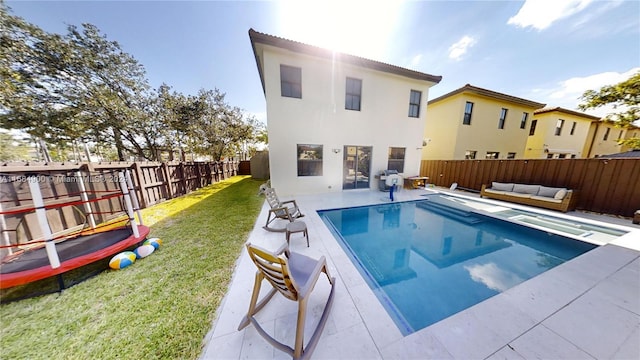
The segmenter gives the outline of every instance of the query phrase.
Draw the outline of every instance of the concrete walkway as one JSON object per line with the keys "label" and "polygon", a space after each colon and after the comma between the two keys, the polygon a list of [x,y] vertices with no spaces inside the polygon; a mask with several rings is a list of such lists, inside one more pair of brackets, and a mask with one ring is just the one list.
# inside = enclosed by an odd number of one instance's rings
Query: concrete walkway
{"label": "concrete walkway", "polygon": [[[302,220],[308,225],[311,247],[298,233],[292,236],[290,249],[315,258],[326,255],[330,270],[337,280],[335,300],[326,327],[312,358],[317,359],[594,359],[640,359],[640,227],[631,224],[629,220],[574,212],[569,215],[624,224],[631,231],[621,239],[595,249],[476,305],[408,336],[403,336],[367,284],[317,214],[317,210],[388,202],[388,193],[355,190],[336,193],[295,197],[305,216]],[[238,260],[230,288],[205,339],[201,359],[287,359],[286,354],[270,346],[251,325],[241,331],[236,329],[247,310],[254,280],[255,268],[244,250]],[[296,304],[278,295],[256,316],[264,328],[278,339],[292,346],[295,330]],[[285,242],[285,234],[268,232],[262,229],[267,216],[267,208],[265,204],[249,237],[250,242],[274,251]],[[308,338],[322,311],[329,289],[326,279],[321,277],[310,299],[307,320]],[[413,200],[424,194],[426,190],[403,190],[396,194],[396,201]],[[269,288],[265,281],[264,292]]]}

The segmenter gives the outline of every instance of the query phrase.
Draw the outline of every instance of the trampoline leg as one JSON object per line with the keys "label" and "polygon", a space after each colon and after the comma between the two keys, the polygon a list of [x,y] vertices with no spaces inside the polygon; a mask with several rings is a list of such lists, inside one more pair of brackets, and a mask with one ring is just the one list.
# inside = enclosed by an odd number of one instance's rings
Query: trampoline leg
{"label": "trampoline leg", "polygon": [[59,289],[59,292],[63,292],[61,291],[65,290],[64,280],[62,274],[58,274],[57,277]]}

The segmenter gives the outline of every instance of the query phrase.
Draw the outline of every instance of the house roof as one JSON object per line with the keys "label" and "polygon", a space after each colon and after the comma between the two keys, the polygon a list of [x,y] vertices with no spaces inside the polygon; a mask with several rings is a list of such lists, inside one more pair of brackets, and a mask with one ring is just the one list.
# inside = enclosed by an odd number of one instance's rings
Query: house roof
{"label": "house roof", "polygon": [[626,152],[610,154],[608,155],[602,155],[598,157],[601,158],[640,158],[640,149],[636,150],[631,150]]}
{"label": "house roof", "polygon": [[263,72],[258,52],[256,50],[256,44],[261,44],[268,45],[299,53],[327,59],[335,59],[341,62],[350,64],[361,67],[402,76],[413,79],[422,80],[432,82],[437,84],[441,81],[442,77],[416,71],[381,62],[360,57],[343,53],[335,52],[331,50],[279,37],[258,32],[250,28],[249,35],[264,91],[265,88]]}
{"label": "house roof", "polygon": [[514,103],[535,108],[543,108],[546,104],[533,101],[509,95],[478,87],[467,84],[466,85],[453,91],[431,100],[427,103],[430,104],[440,101],[455,95],[466,92],[484,96]]}
{"label": "house roof", "polygon": [[550,108],[545,108],[539,109],[534,111],[534,114],[540,114],[557,111],[563,113],[581,117],[589,119],[593,122],[595,121],[599,121],[602,119],[599,117],[580,112],[572,110],[559,107],[548,107]]}

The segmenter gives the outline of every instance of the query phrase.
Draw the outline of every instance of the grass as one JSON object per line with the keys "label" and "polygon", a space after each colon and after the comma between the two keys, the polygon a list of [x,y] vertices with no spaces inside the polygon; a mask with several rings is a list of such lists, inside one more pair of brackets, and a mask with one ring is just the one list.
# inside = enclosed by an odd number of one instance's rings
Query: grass
{"label": "grass", "polygon": [[202,341],[210,327],[216,311],[228,287],[236,260],[260,210],[263,199],[255,194],[261,181],[243,177],[235,177],[181,197],[142,210],[145,224],[151,227],[150,237],[160,237],[164,245],[151,255],[122,270],[109,270],[63,292],[15,302],[0,306],[0,359],[115,359],[119,358],[172,359],[196,359],[201,353]]}

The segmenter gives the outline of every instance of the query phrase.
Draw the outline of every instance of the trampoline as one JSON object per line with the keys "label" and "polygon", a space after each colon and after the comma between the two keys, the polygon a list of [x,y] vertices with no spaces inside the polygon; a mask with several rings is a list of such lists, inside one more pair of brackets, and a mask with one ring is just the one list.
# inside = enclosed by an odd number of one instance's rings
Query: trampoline
{"label": "trampoline", "polygon": [[[132,181],[127,169],[113,175],[114,185],[87,182],[91,189],[85,187],[86,180],[99,178],[78,171],[73,174],[74,181],[57,185],[50,174],[6,175],[0,174],[2,189],[0,207],[0,223],[2,234],[0,265],[0,289],[6,289],[57,276],[60,290],[64,288],[63,274],[110,257],[140,244],[149,235],[149,228],[143,225]],[[28,229],[22,232],[26,234],[36,234],[35,238],[19,241],[17,227],[21,225]],[[52,232],[52,226],[76,228]],[[128,218],[117,217],[117,213],[125,212]],[[56,224],[51,224],[56,215],[60,217]],[[15,229],[10,229],[9,223],[17,224]],[[29,183],[28,193],[23,183]],[[72,211],[64,210],[69,207],[74,207]],[[112,220],[102,222],[110,216]],[[80,224],[75,224],[74,219],[79,220]],[[43,197],[43,189],[48,193]],[[134,217],[136,212],[139,220]],[[66,179],[71,179],[67,173]]]}

